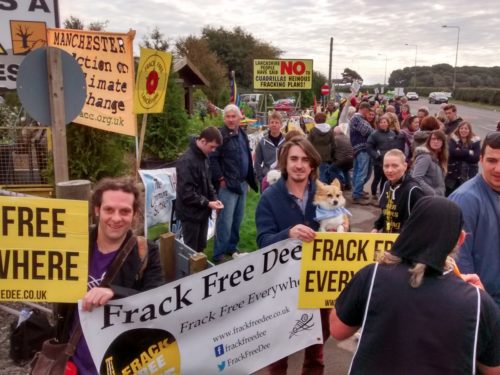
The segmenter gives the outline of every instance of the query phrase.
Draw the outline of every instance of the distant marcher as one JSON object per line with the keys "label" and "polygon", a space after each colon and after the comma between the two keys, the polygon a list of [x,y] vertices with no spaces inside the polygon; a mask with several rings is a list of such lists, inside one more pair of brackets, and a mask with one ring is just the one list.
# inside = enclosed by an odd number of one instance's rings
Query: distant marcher
{"label": "distant marcher", "polygon": [[464,213],[465,229],[468,235],[457,256],[457,263],[462,273],[477,273],[481,279],[487,291],[500,307],[500,200],[500,132],[494,132],[487,135],[482,144],[480,155],[481,173],[477,175],[462,185],[450,195],[449,199],[457,203]]}
{"label": "distant marcher", "polygon": [[446,191],[446,196],[450,195],[456,189],[465,182],[474,177],[478,172],[478,163],[480,159],[480,138],[472,130],[471,123],[463,121],[450,136],[448,145],[449,145],[448,171],[445,179]]}
{"label": "distant marcher", "polygon": [[373,129],[376,129],[376,121],[377,123],[376,112],[375,110],[372,106],[369,110],[367,120],[369,124],[370,124]]}
{"label": "distant marcher", "polygon": [[321,163],[319,167],[320,171],[320,180],[326,184],[330,184],[332,180],[330,174],[330,166],[332,162],[335,144],[334,142],[333,131],[330,125],[326,123],[326,114],[320,112],[315,115],[315,126],[308,135],[308,139],[321,157]]}
{"label": "distant marcher", "polygon": [[429,109],[426,107],[420,107],[417,112],[417,116],[421,122],[424,117],[429,116]]}
{"label": "distant marcher", "polygon": [[453,104],[448,104],[443,108],[446,118],[446,120],[444,124],[444,131],[447,136],[454,132],[460,123],[463,122],[463,119],[457,115],[457,109],[455,105]]}
{"label": "distant marcher", "polygon": [[269,115],[268,122],[268,131],[259,142],[256,148],[254,167],[256,176],[262,191],[264,190],[263,183],[269,170],[275,168],[277,165],[277,155],[278,149],[284,142],[284,137],[281,132],[282,118],[278,112],[274,111]]}
{"label": "distant marcher", "polygon": [[411,112],[410,107],[408,104],[402,104],[401,107],[400,112],[398,116],[398,118],[401,124],[407,117],[411,116]]}
{"label": "distant marcher", "polygon": [[467,275],[457,276],[454,272],[453,252],[464,242],[465,233],[462,229],[463,219],[460,208],[454,203],[443,197],[423,197],[419,199],[390,252],[386,252],[379,263],[369,265],[357,272],[338,298],[330,317],[330,333],[336,340],[343,340],[351,336],[361,327],[361,335],[351,363],[350,374],[420,374],[431,375],[454,374],[498,374],[500,370],[500,311],[490,296],[483,290],[477,275]]}
{"label": "distant marcher", "polygon": [[447,170],[448,155],[447,144],[447,140],[445,134],[439,130],[435,130],[430,135],[424,145],[415,149],[414,161],[411,174],[414,179],[418,182],[427,195],[434,195],[445,196],[445,184],[444,180]]}
{"label": "distant marcher", "polygon": [[405,144],[404,151],[408,162],[411,162],[413,156],[413,152],[414,148],[413,147],[415,134],[419,131],[419,120],[418,116],[409,116],[404,122],[402,127],[401,132],[404,137]]}
{"label": "distant marcher", "polygon": [[326,123],[330,125],[332,128],[336,126],[337,126],[339,118],[339,109],[336,107],[335,102],[331,101],[330,100],[327,104],[325,111],[326,117]]}
{"label": "distant marcher", "polygon": [[371,232],[395,233],[399,233],[410,215],[414,205],[419,199],[425,195],[418,182],[413,179],[407,171],[407,164],[405,155],[400,149],[392,149],[385,153],[383,161],[383,171],[387,180],[384,185],[379,199],[380,215],[374,224],[374,228]]}
{"label": "distant marcher", "polygon": [[340,126],[334,127],[334,139],[335,143],[333,161],[330,167],[330,173],[333,180],[337,177],[341,183],[343,190],[348,191],[352,189],[350,171],[353,167],[353,162],[354,152],[350,141],[346,134],[342,130]]}
{"label": "distant marcher", "polygon": [[353,177],[352,181],[353,185],[353,190],[352,195],[353,199],[353,203],[357,204],[366,205],[370,203],[365,198],[363,188],[369,177],[371,168],[370,157],[367,151],[367,140],[369,136],[374,130],[367,121],[370,108],[369,103],[365,102],[361,102],[359,107],[359,111],[352,118],[349,124],[350,140],[354,150],[354,156]]}
{"label": "distant marcher", "polygon": [[372,159],[373,169],[374,173],[371,186],[371,191],[372,199],[376,203],[378,200],[378,195],[379,185],[381,192],[386,179],[383,170],[383,162],[385,153],[391,149],[403,147],[403,142],[400,141],[401,137],[393,131],[389,129],[389,124],[388,117],[382,116],[379,122],[378,129],[369,136],[367,142],[367,151]]}
{"label": "distant marcher", "polygon": [[212,173],[212,178],[214,185],[217,189],[218,196],[224,207],[219,213],[216,224],[216,234],[214,244],[213,260],[218,263],[228,260],[227,256],[237,257],[239,253],[238,244],[240,236],[240,226],[243,220],[248,186],[255,191],[259,191],[255,179],[251,153],[248,137],[244,130],[240,128],[242,115],[239,108],[233,104],[228,104],[224,109],[224,124],[220,129],[223,139],[222,143],[209,157]]}
{"label": "distant marcher", "polygon": [[216,127],[208,127],[201,132],[198,138],[191,142],[188,149],[179,159],[176,164],[177,185],[176,188],[177,195],[176,200],[176,215],[181,220],[182,235],[184,243],[194,250],[199,252],[203,252],[207,244],[208,223],[212,210],[219,210],[223,208],[223,204],[218,199],[214,188],[212,184],[208,159],[208,155],[216,149],[222,142],[222,137],[219,131]]}

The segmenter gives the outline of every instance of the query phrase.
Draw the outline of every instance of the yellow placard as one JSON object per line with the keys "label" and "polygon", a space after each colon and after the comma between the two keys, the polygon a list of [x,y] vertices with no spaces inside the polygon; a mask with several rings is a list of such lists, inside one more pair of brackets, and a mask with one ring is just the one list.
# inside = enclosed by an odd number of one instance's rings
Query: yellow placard
{"label": "yellow placard", "polygon": [[103,130],[132,136],[136,136],[136,116],[133,111],[134,81],[133,40],[135,33],[131,32],[126,34],[75,30],[71,29],[47,29],[48,46],[58,47],[73,55],[85,74],[87,87],[87,96],[83,109],[74,122]]}
{"label": "yellow placard", "polygon": [[47,45],[46,26],[46,22],[30,21],[24,21],[10,20],[10,27],[12,47],[12,51],[14,55],[24,55],[35,49]]}
{"label": "yellow placard", "polygon": [[255,90],[304,90],[312,88],[313,64],[313,60],[275,59],[253,59],[253,84]]}
{"label": "yellow placard", "polygon": [[141,55],[138,69],[135,89],[134,112],[138,114],[143,113],[159,113],[163,112],[167,88],[168,79],[172,60],[172,54],[151,49],[141,48]]}
{"label": "yellow placard", "polygon": [[0,232],[2,240],[0,244],[0,301],[75,302],[83,297],[87,289],[88,267],[88,203],[84,201],[37,198],[0,197]]}
{"label": "yellow placard", "polygon": [[340,293],[358,270],[369,264],[374,263],[378,252],[390,250],[398,234],[364,233],[346,233],[324,232],[316,234],[316,238],[310,242],[303,242],[299,294],[299,308],[333,308]]}

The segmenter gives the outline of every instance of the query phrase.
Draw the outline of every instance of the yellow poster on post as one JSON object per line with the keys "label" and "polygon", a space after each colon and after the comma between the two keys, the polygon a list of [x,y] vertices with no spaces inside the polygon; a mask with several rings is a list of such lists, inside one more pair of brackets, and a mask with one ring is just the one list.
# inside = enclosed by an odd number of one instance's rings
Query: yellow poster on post
{"label": "yellow poster on post", "polygon": [[334,307],[336,299],[357,271],[369,264],[374,263],[379,253],[390,250],[398,234],[366,233],[346,233],[322,232],[316,234],[316,238],[312,242],[303,242],[301,269],[299,289],[299,308],[329,308]]}
{"label": "yellow poster on post", "polygon": [[34,198],[0,197],[0,232],[2,240],[0,244],[0,301],[68,302],[72,303],[83,297],[87,289],[88,267],[88,205],[87,201]]}
{"label": "yellow poster on post", "polygon": [[313,66],[313,60],[309,59],[253,59],[253,85],[255,90],[307,90],[312,88]]}
{"label": "yellow poster on post", "polygon": [[141,55],[137,75],[135,90],[134,111],[136,114],[151,113],[159,113],[163,112],[167,88],[168,80],[172,59],[172,54],[167,52],[163,52],[151,49],[141,48]]}
{"label": "yellow poster on post", "polygon": [[134,79],[133,41],[135,32],[131,31],[127,34],[76,30],[70,29],[47,29],[48,45],[60,48],[71,54],[81,67],[86,78],[87,90],[87,95],[83,109],[73,122],[107,131],[128,135],[135,136],[137,131],[136,116],[133,111],[134,87]]}

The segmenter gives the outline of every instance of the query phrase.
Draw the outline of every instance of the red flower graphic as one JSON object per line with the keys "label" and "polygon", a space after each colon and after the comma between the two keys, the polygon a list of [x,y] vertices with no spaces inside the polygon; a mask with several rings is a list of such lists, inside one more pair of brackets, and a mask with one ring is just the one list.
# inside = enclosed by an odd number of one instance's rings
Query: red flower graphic
{"label": "red flower graphic", "polygon": [[148,75],[147,77],[146,88],[148,94],[151,95],[155,92],[158,86],[159,81],[159,77],[158,73],[154,70],[152,70]]}

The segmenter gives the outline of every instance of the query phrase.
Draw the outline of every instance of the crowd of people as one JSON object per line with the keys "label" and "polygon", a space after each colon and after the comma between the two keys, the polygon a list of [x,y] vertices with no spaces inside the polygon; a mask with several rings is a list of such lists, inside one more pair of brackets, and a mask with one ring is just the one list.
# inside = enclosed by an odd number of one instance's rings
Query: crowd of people
{"label": "crowd of people", "polygon": [[[434,374],[471,373],[499,374],[500,365],[500,132],[492,132],[481,141],[470,124],[460,118],[454,105],[443,106],[446,121],[442,122],[423,107],[413,116],[403,97],[390,102],[346,100],[340,108],[329,102],[326,111],[315,114],[315,127],[307,134],[297,129],[282,134],[282,119],[278,113],[269,114],[268,131],[252,151],[246,131],[241,127],[241,111],[232,103],[224,108],[224,123],[220,128],[210,127],[202,131],[177,162],[177,212],[186,244],[198,252],[205,251],[209,216],[212,210],[217,210],[213,260],[216,265],[244,255],[237,245],[249,187],[261,193],[255,214],[258,248],[291,238],[307,242],[314,239],[319,226],[313,201],[317,179],[328,185],[337,179],[344,191],[352,190],[351,205],[373,204],[380,208],[380,215],[373,224],[372,232],[401,233],[392,249],[378,262],[359,271],[341,294],[334,309],[321,309],[323,338],[345,339],[360,330],[359,345],[351,366],[352,374],[399,374],[403,373]],[[90,240],[89,290],[83,298],[82,309],[87,310],[107,303],[111,299],[130,295],[161,285],[162,279],[157,247],[149,242],[147,262],[142,261],[140,241],[131,233],[131,224],[138,207],[138,193],[133,185],[120,179],[101,182],[94,194],[93,207],[99,221]],[[64,305],[59,311],[59,337],[64,341],[78,342],[73,360],[83,373],[96,374],[80,328],[75,305]],[[324,370],[323,343],[306,348],[302,374],[321,374]],[[125,264],[111,281],[105,277],[117,257],[127,250]],[[286,374],[288,361],[284,357],[268,367],[269,374]],[[373,175],[371,191],[365,192],[364,187]]]}

